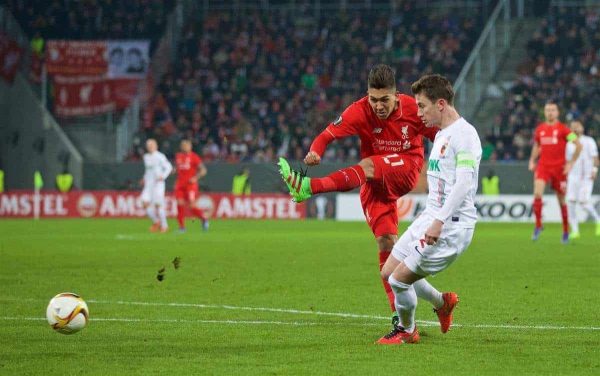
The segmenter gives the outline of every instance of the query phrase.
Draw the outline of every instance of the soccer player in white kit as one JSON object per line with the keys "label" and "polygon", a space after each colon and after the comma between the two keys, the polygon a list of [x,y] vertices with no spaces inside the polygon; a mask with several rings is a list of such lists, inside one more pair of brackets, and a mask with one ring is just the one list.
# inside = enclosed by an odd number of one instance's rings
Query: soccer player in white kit
{"label": "soccer player in white kit", "polygon": [[157,143],[155,139],[148,139],[146,142],[147,153],[143,156],[145,171],[143,179],[143,190],[141,195],[141,199],[148,216],[152,221],[152,225],[149,230],[153,232],[159,231],[165,233],[168,229],[165,207],[165,181],[173,169],[171,164],[163,153],[159,152]]}
{"label": "soccer player in white kit", "polygon": [[425,75],[411,86],[418,108],[417,114],[428,128],[434,126],[440,129],[436,136],[429,156],[427,176],[429,192],[425,210],[414,220],[395,245],[382,270],[382,277],[387,278],[394,292],[396,308],[400,321],[394,324],[393,331],[379,339],[378,344],[392,344],[415,343],[420,339],[414,316],[417,304],[417,295],[433,304],[444,333],[449,329],[452,321],[452,311],[458,302],[458,296],[454,293],[440,293],[426,281],[425,277],[438,273],[446,269],[469,245],[473,236],[477,215],[474,201],[478,183],[478,173],[482,152],[481,143],[475,128],[459,115],[453,105],[454,94],[451,83],[444,77],[439,75]]}
{"label": "soccer player in white kit", "polygon": [[[596,226],[595,235],[600,237],[600,218],[598,213],[595,209],[591,200],[594,181],[597,177],[599,161],[597,144],[592,137],[584,135],[584,126],[580,121],[576,120],[570,122],[570,128],[578,137],[582,146],[581,152],[568,175],[567,182],[567,192],[566,196],[568,205],[569,221],[571,228],[569,239],[575,239],[580,238],[579,227],[576,209],[578,203],[594,219]],[[566,157],[571,158],[575,151],[575,145],[568,143],[566,150]]]}

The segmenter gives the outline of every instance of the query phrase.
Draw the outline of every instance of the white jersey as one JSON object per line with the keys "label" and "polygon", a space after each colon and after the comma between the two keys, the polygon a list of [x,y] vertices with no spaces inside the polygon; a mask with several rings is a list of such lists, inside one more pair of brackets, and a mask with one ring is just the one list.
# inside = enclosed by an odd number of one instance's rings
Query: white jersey
{"label": "white jersey", "polygon": [[442,208],[455,186],[457,170],[471,171],[474,175],[466,197],[451,215],[449,223],[463,227],[474,227],[477,219],[477,213],[475,205],[475,199],[478,183],[478,174],[482,153],[481,143],[477,132],[473,126],[462,118],[461,118],[437,133],[429,158],[427,175],[429,192],[425,212],[434,216],[442,212]]}
{"label": "white jersey", "polygon": [[[598,148],[594,139],[589,136],[583,135],[578,137],[582,147],[582,149],[579,157],[574,164],[568,176],[568,180],[584,180],[591,179],[594,165],[594,158],[598,157]],[[576,148],[573,143],[569,142],[566,148],[566,157],[568,162],[572,157]]]}
{"label": "white jersey", "polygon": [[164,181],[169,175],[173,169],[171,164],[163,153],[158,151],[151,153],[146,153],[143,157],[145,169],[144,178],[144,184],[149,185],[153,184],[159,181]]}

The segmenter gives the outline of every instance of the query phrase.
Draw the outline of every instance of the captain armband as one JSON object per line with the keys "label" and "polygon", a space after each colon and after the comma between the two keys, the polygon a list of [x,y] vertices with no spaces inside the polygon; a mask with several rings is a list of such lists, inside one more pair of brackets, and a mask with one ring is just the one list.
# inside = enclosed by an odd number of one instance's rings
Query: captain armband
{"label": "captain armband", "polygon": [[475,159],[472,153],[468,152],[458,152],[456,156],[456,166],[457,168],[462,167],[468,167],[475,168]]}

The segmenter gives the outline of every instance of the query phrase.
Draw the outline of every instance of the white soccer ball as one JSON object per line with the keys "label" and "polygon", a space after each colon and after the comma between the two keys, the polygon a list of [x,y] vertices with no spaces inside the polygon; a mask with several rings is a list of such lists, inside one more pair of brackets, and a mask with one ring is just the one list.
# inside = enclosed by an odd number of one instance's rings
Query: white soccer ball
{"label": "white soccer ball", "polygon": [[89,316],[89,310],[84,300],[78,295],[73,293],[65,292],[57,295],[51,299],[48,305],[46,313],[47,320],[51,327],[56,331],[63,334],[73,334],[83,329],[87,324]]}

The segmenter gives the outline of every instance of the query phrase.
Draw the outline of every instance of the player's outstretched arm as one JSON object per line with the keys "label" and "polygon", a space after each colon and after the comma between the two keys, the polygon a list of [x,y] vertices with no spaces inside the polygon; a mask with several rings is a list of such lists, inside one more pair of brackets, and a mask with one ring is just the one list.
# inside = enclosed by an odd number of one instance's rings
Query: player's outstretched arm
{"label": "player's outstretched arm", "polygon": [[304,159],[304,163],[309,166],[314,166],[320,164],[321,158],[315,151],[309,151]]}

